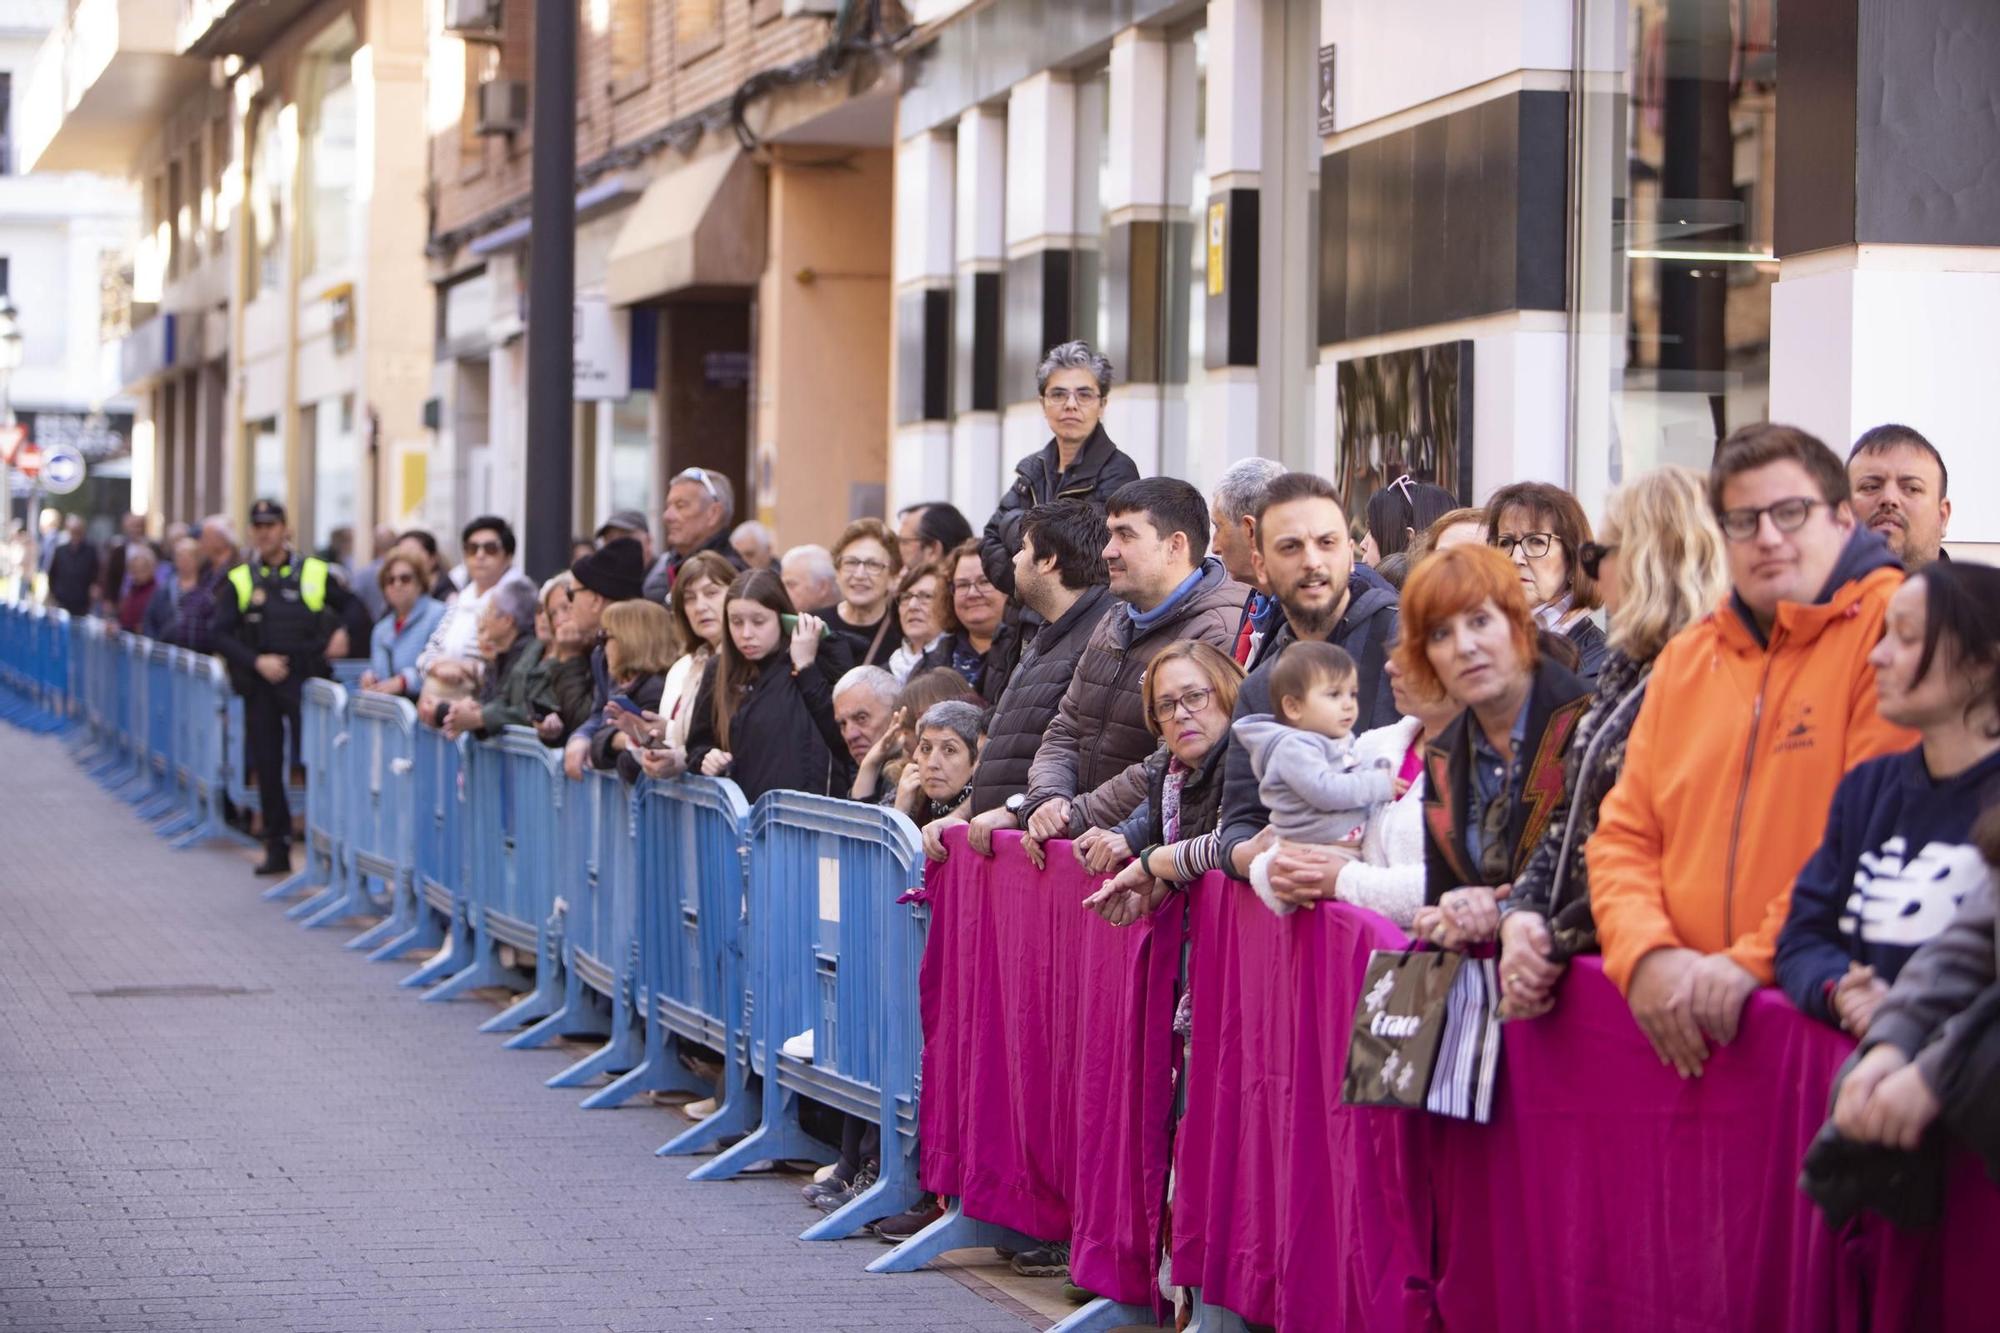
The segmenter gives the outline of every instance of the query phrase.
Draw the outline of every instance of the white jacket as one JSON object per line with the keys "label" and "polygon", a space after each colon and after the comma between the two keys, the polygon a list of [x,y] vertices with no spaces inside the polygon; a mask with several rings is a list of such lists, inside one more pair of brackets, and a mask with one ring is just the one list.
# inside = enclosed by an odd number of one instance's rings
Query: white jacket
{"label": "white jacket", "polygon": [[[1336,899],[1379,913],[1406,930],[1424,901],[1426,868],[1422,808],[1424,779],[1420,772],[1402,798],[1370,809],[1363,837],[1360,861],[1350,863],[1341,871],[1336,886]],[[1406,718],[1363,734],[1355,740],[1356,762],[1366,767],[1379,757],[1388,759],[1392,771],[1400,771],[1406,753],[1421,724],[1416,718]],[[1268,907],[1282,916],[1296,909],[1277,900],[1268,888],[1268,875],[1258,873],[1264,866],[1252,863],[1252,884]],[[1272,854],[1267,852],[1257,860],[1262,863]]]}

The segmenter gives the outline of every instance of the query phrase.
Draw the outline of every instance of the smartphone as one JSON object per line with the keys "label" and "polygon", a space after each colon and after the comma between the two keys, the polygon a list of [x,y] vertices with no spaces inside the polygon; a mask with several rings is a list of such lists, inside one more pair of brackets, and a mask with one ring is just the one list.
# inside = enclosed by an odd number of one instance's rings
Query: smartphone
{"label": "smartphone", "polygon": [[608,702],[637,718],[642,711],[641,707],[627,696],[621,693],[611,697]]}
{"label": "smartphone", "polygon": [[[788,633],[796,632],[800,618],[797,614],[781,613],[780,618],[782,628]],[[823,638],[826,632],[823,626],[821,633]]]}

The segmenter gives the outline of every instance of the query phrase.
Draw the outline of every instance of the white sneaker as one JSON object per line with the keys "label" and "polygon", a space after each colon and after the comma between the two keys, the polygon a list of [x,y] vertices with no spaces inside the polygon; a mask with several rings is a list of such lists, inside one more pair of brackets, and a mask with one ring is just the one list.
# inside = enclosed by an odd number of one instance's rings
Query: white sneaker
{"label": "white sneaker", "polygon": [[694,1120],[706,1119],[714,1114],[718,1109],[718,1102],[716,1098],[710,1097],[687,1103],[680,1108],[683,1114]]}
{"label": "white sneaker", "polygon": [[809,1028],[786,1041],[781,1047],[781,1054],[791,1059],[810,1062],[814,1056],[814,1030]]}

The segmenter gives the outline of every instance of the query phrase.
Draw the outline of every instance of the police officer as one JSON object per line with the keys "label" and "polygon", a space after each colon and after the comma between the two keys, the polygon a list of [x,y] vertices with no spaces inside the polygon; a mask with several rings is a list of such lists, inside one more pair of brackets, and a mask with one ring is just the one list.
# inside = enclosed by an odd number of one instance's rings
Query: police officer
{"label": "police officer", "polygon": [[234,688],[245,700],[247,749],[257,776],[267,853],[257,875],[289,875],[291,821],[287,790],[287,725],[295,748],[299,743],[304,680],[330,676],[327,644],[349,609],[353,596],[320,558],[302,556],[289,547],[286,510],[274,499],[256,501],[250,512],[251,555],[230,570],[218,597],[214,625],[216,648],[229,667]]}

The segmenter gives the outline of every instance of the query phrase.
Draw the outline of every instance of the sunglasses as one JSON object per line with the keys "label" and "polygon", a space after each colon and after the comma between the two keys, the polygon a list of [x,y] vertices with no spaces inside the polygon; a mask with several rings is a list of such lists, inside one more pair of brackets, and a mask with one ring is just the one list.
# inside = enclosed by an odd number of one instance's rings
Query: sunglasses
{"label": "sunglasses", "polygon": [[488,555],[497,555],[502,554],[504,549],[502,543],[497,540],[490,539],[471,541],[466,543],[464,548],[467,555],[483,554]]}
{"label": "sunglasses", "polygon": [[1604,558],[1618,550],[1617,544],[1605,544],[1594,542],[1585,542],[1579,546],[1577,553],[1578,564],[1586,575],[1594,581],[1600,577],[1601,564]]}
{"label": "sunglasses", "polygon": [[418,579],[414,575],[406,573],[392,574],[386,579],[386,583],[391,586],[408,584],[413,585],[418,583]]}
{"label": "sunglasses", "polygon": [[701,467],[696,466],[687,468],[675,475],[673,482],[686,480],[698,483],[705,489],[711,501],[720,502],[719,493],[707,470]]}

